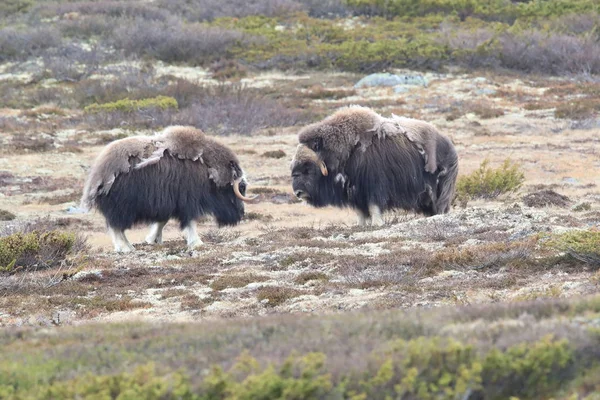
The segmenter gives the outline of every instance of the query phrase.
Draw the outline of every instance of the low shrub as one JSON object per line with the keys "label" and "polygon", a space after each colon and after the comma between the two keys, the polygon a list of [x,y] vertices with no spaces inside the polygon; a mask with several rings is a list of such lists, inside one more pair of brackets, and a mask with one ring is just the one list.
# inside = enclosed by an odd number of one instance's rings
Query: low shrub
{"label": "low shrub", "polygon": [[8,17],[16,14],[20,14],[24,13],[34,5],[36,1],[34,0],[4,0],[0,5],[0,19],[4,20],[4,19]]}
{"label": "low shrub", "polygon": [[249,274],[227,275],[223,275],[216,278],[210,285],[211,288],[216,291],[220,291],[229,288],[240,288],[246,286],[251,283],[256,282],[263,282],[269,279],[268,277],[256,274],[248,273]]}
{"label": "low shrub", "polygon": [[133,127],[158,128],[167,126],[172,124],[173,117],[178,108],[177,102],[174,98],[166,96],[156,96],[158,97],[136,100],[124,99],[109,103],[101,104],[92,104],[84,109],[86,115],[86,119],[89,125],[103,127],[108,129],[118,127],[128,126]]}
{"label": "low shrub", "polygon": [[282,150],[275,150],[273,151],[267,151],[262,154],[263,157],[267,158],[271,158],[280,159],[284,157],[286,157],[286,153]]}
{"label": "low shrub", "polygon": [[246,87],[239,84],[232,85],[220,85],[212,87],[205,87],[197,93],[197,97],[192,100],[192,104],[178,113],[174,121],[179,124],[195,126],[210,134],[221,135],[236,134],[249,135],[261,129],[274,127],[291,126],[309,120],[310,115],[304,111],[286,106],[283,102],[272,99],[259,90]]}
{"label": "low shrub", "polygon": [[16,217],[16,215],[9,211],[2,209],[0,209],[0,221],[10,221],[15,219]]}
{"label": "low shrub", "polygon": [[65,259],[74,247],[77,239],[74,234],[55,230],[45,232],[35,231],[24,233],[20,232],[0,238],[0,270],[7,272],[13,272],[20,269],[27,269],[49,268],[55,266]]}
{"label": "low shrub", "polygon": [[288,287],[272,286],[266,286],[257,290],[257,294],[256,296],[259,301],[270,307],[274,307],[284,303],[288,300],[292,298],[300,296],[302,292],[296,289]]}
{"label": "low shrub", "polygon": [[42,26],[36,28],[18,29],[10,27],[0,29],[0,62],[11,60],[21,60],[40,55],[47,49],[54,47],[58,47],[62,41],[60,33],[56,28],[50,27]]}
{"label": "low shrub", "polygon": [[489,160],[486,159],[481,163],[480,168],[469,175],[459,177],[457,184],[457,195],[460,197],[493,199],[502,194],[518,191],[525,179],[524,175],[519,164],[513,162],[507,158],[500,167],[496,169],[489,167]]}
{"label": "low shrub", "polygon": [[84,108],[84,111],[88,113],[111,112],[122,112],[129,113],[146,109],[159,109],[163,110],[172,109],[177,109],[178,107],[177,101],[174,98],[165,96],[156,96],[158,97],[138,100],[125,99],[103,104],[93,104]]}
{"label": "low shrub", "polygon": [[[0,396],[11,398],[66,398],[93,397],[167,399],[294,399],[339,398],[358,400],[392,398],[428,399],[445,398],[528,399],[554,397],[571,381],[580,386],[593,381],[587,367],[581,366],[579,372],[574,368],[575,354],[569,342],[546,336],[536,342],[516,344],[503,350],[478,351],[474,346],[456,340],[438,337],[421,337],[410,340],[399,339],[387,343],[382,350],[373,353],[369,365],[362,365],[363,369],[340,375],[333,375],[325,353],[311,352],[301,355],[293,353],[279,365],[270,364],[263,366],[247,352],[242,353],[227,371],[217,364],[200,376],[200,382],[195,385],[185,371],[171,372],[162,367],[159,373],[153,363],[142,364],[130,372],[122,372],[112,375],[90,374],[66,380],[33,381],[31,374],[26,373],[24,364],[0,365]],[[597,385],[592,383],[587,394]],[[578,372],[582,377],[575,381]]]}
{"label": "low shrub", "polygon": [[202,65],[214,60],[230,57],[230,51],[234,45],[241,45],[245,39],[243,34],[233,29],[228,29],[197,24],[184,24],[177,20],[170,20],[166,22],[150,21],[139,18],[129,20],[126,24],[120,25],[112,34],[112,43],[116,48],[121,49],[129,54],[135,54],[141,57],[149,57],[170,63],[179,62],[184,62],[196,65]]}
{"label": "low shrub", "polygon": [[284,17],[301,10],[302,6],[298,1],[292,0],[264,0],[258,1],[232,0],[225,2],[218,0],[159,0],[156,4],[160,7],[168,10],[175,14],[183,16],[189,21],[209,21],[223,17],[232,17],[241,18],[256,15],[271,17]]}
{"label": "low shrub", "polygon": [[578,260],[587,264],[594,268],[600,268],[600,230],[592,229],[593,230],[572,231],[551,237],[547,242],[547,246],[559,251],[564,252],[574,259]]}

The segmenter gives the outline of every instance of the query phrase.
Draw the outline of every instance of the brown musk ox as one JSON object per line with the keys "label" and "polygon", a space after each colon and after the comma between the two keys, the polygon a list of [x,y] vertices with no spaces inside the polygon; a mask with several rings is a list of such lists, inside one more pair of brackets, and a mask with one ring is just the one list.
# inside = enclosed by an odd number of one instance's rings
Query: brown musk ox
{"label": "brown musk ox", "polygon": [[245,196],[246,184],[244,173],[236,156],[229,148],[208,137],[200,130],[192,127],[172,126],[155,136],[138,136],[117,140],[107,145],[99,155],[92,166],[85,184],[81,205],[85,209],[97,208],[104,216],[116,252],[128,252],[134,250],[123,232],[138,223],[154,223],[146,239],[148,243],[162,243],[162,229],[170,219],[177,219],[186,237],[188,248],[195,248],[202,243],[196,231],[195,220],[204,215],[213,215],[219,226],[237,224],[244,215],[244,201],[253,200]]}
{"label": "brown musk ox", "polygon": [[412,210],[429,216],[448,212],[454,196],[458,167],[458,157],[452,142],[432,125],[424,121],[394,116],[386,119],[369,108],[358,106],[351,106],[343,108],[321,121],[302,128],[298,135],[300,143],[291,165],[293,190],[296,196],[317,207],[329,206],[350,207],[357,212],[361,226],[371,219],[374,225],[383,225],[382,212],[392,209]]}

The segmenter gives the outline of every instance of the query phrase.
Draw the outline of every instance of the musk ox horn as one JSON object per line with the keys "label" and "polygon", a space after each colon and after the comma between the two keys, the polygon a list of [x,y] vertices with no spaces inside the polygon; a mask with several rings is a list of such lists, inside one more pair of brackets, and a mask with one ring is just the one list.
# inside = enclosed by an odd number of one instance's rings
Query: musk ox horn
{"label": "musk ox horn", "polygon": [[328,172],[326,164],[322,161],[319,161],[319,166],[323,175],[324,176],[328,176]]}
{"label": "musk ox horn", "polygon": [[241,183],[242,178],[239,178],[233,181],[233,189],[236,196],[237,197],[243,201],[248,202],[255,200],[258,196],[259,195],[256,195],[252,197],[247,197],[241,194],[239,187],[240,181]]}

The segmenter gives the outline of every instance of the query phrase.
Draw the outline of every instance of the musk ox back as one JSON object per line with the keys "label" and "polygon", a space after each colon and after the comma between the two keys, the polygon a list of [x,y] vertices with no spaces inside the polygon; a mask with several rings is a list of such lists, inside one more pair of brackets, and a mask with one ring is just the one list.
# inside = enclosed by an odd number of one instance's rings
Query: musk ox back
{"label": "musk ox back", "polygon": [[384,118],[368,108],[352,106],[340,110],[322,121],[303,128],[299,133],[299,147],[292,163],[293,188],[296,195],[314,206],[346,206],[354,208],[359,216],[359,223],[364,224],[370,217],[376,225],[384,223],[380,212],[396,208],[416,211],[429,215],[448,212],[454,194],[458,165],[457,154],[450,140],[441,134],[431,125],[425,122],[401,117]]}
{"label": "musk ox back", "polygon": [[178,220],[187,237],[188,246],[195,247],[201,243],[195,229],[195,220],[204,215],[213,215],[220,226],[237,224],[244,215],[243,201],[251,200],[245,196],[246,185],[243,172],[234,153],[226,147],[207,137],[199,130],[189,127],[169,127],[161,135],[150,137],[134,137],[116,141],[107,146],[92,166],[84,191],[82,206],[89,208],[96,208],[104,215],[116,251],[133,251],[123,232],[138,223],[155,223],[146,241],[150,243],[160,243],[162,239],[162,228],[171,219]]}

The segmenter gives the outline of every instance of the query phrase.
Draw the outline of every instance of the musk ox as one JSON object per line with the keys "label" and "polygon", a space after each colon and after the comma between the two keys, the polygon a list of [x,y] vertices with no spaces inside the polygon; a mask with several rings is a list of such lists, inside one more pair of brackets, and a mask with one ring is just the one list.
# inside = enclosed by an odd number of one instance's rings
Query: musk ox
{"label": "musk ox", "polygon": [[137,136],[114,141],[104,148],[92,166],[85,184],[81,205],[85,209],[97,208],[105,217],[109,233],[117,252],[128,252],[134,250],[123,232],[138,223],[153,223],[145,242],[161,244],[162,240],[162,230],[170,218],[178,220],[187,240],[188,247],[195,248],[202,243],[196,232],[195,220],[201,216],[209,214],[214,216],[219,226],[237,224],[244,215],[244,201],[253,200],[245,196],[246,184],[243,171],[235,154],[225,146],[208,137],[201,131],[192,127],[174,126],[165,129],[161,134],[154,136]]}
{"label": "musk ox", "polygon": [[318,207],[330,205],[341,207],[350,207],[356,210],[361,226],[371,219],[373,224],[383,225],[382,212],[391,209],[413,210],[429,216],[448,212],[454,195],[458,168],[457,154],[451,141],[440,133],[430,124],[423,121],[395,116],[386,119],[368,108],[357,106],[344,107],[322,121],[304,127],[298,134],[299,144],[291,166],[294,193],[312,205]]}

